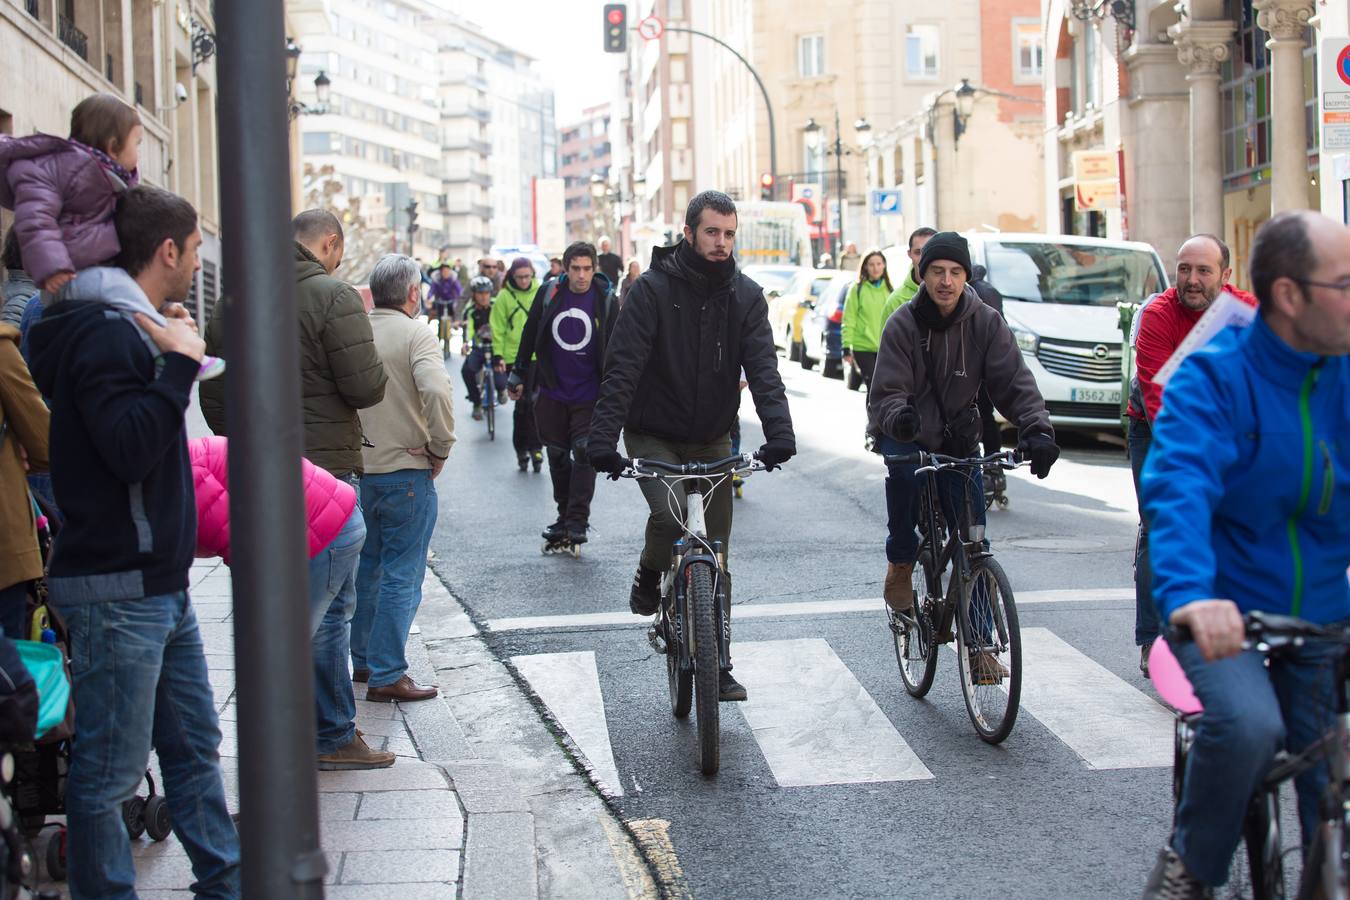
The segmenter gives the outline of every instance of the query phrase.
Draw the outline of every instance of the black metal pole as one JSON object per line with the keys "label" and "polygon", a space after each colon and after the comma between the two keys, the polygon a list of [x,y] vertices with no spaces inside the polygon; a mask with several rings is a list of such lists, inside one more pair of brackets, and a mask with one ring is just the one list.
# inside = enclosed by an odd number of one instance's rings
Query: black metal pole
{"label": "black metal pole", "polygon": [[778,173],[776,135],[773,110],[766,86],[755,69],[743,55],[730,45],[711,34],[690,28],[665,26],[665,31],[687,33],[703,37],[713,41],[731,52],[746,68],[752,76],[759,88],[764,101],[768,120],[770,159],[770,173],[773,177],[773,185],[771,189],[771,199],[776,199],[778,190]]}
{"label": "black metal pole", "polygon": [[[844,197],[844,176],[842,164],[843,151],[839,113],[836,105],[835,110],[835,126],[836,136],[835,147],[837,180],[836,187],[837,198],[836,203],[839,210],[840,226],[838,233],[838,255],[842,256],[845,244],[844,237],[844,211],[842,206]],[[839,268],[839,260],[835,258],[835,267]],[[828,231],[828,208],[826,211]]]}
{"label": "black metal pole", "polygon": [[326,861],[319,847],[313,675],[309,619],[306,531],[300,461],[303,449],[293,251],[289,224],[290,176],[283,7],[277,0],[230,0],[216,5],[219,98],[217,108],[220,154],[226,330],[229,366],[226,384],[236,665],[239,722],[242,870],[242,895],[253,900],[322,899]]}

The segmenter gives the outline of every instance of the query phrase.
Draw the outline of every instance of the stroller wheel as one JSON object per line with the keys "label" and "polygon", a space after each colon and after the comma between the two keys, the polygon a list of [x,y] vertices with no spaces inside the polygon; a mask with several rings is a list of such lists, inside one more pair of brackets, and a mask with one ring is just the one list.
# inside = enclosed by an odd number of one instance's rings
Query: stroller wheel
{"label": "stroller wheel", "polygon": [[140,838],[146,831],[145,813],[146,803],[145,797],[136,796],[124,802],[122,809],[123,820],[129,836],[133,840]]}
{"label": "stroller wheel", "polygon": [[154,842],[160,842],[166,839],[172,832],[172,821],[167,803],[162,795],[155,794],[148,798],[145,803],[143,816],[147,834]]}
{"label": "stroller wheel", "polygon": [[54,881],[64,881],[67,873],[65,845],[66,832],[64,828],[59,828],[52,832],[46,846],[45,855],[45,863],[48,876]]}

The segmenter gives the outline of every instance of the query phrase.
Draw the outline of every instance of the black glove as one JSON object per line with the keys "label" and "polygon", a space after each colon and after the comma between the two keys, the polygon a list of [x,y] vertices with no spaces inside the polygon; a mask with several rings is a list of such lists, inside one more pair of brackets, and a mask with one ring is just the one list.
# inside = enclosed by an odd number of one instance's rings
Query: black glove
{"label": "black glove", "polygon": [[1018,454],[1021,458],[1030,460],[1030,469],[1037,478],[1044,479],[1048,474],[1052,466],[1060,454],[1060,449],[1051,437],[1042,433],[1033,433],[1022,438],[1018,445]]}
{"label": "black glove", "polygon": [[517,387],[523,384],[524,380],[518,371],[514,368],[508,373],[507,384],[508,390],[512,390]]}
{"label": "black glove", "polygon": [[911,443],[916,440],[921,430],[922,424],[921,417],[911,397],[908,402],[902,406],[892,415],[888,424],[887,433],[896,440],[902,443]]}
{"label": "black glove", "polygon": [[598,472],[606,474],[613,480],[617,480],[625,467],[625,460],[613,447],[587,446],[587,462]]}
{"label": "black glove", "polygon": [[783,439],[773,439],[766,442],[757,453],[757,457],[765,466],[767,470],[771,471],[780,466],[795,455],[796,450],[794,442]]}

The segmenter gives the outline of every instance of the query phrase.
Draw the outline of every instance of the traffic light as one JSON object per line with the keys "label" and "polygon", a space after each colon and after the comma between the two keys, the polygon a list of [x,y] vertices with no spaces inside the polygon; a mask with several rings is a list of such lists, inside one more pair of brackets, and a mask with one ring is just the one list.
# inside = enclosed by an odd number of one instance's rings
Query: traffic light
{"label": "traffic light", "polygon": [[766,172],[761,175],[760,183],[761,185],[761,200],[773,200],[774,196],[774,190],[775,178],[772,173]]}
{"label": "traffic light", "polygon": [[416,200],[410,200],[406,210],[408,217],[408,228],[409,234],[416,232],[420,227],[416,224],[418,216],[418,204]]}
{"label": "traffic light", "polygon": [[626,4],[620,3],[612,3],[604,5],[604,52],[619,53],[626,53],[628,32],[627,23],[627,11]]}

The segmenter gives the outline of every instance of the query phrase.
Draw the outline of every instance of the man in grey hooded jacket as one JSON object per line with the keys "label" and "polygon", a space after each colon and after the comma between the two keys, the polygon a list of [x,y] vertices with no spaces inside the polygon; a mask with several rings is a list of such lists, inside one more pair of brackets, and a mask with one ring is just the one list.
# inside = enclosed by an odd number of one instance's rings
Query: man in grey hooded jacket
{"label": "man in grey hooded jacket", "polygon": [[[981,421],[976,401],[982,384],[986,386],[996,408],[1019,430],[1018,448],[1038,478],[1045,478],[1059,453],[1044,401],[1007,324],[995,310],[984,304],[969,283],[972,270],[967,240],[955,232],[935,234],[924,247],[917,270],[921,284],[913,300],[892,314],[883,330],[869,402],[870,431],[884,455],[901,455],[921,450],[968,457],[980,439]],[[913,608],[914,594],[911,580],[919,546],[915,523],[919,486],[915,464],[889,464],[886,485],[889,531],[886,546],[888,566],[883,593],[888,605],[899,613]],[[978,468],[974,485],[968,488],[964,473],[944,472],[940,477],[945,516],[953,517],[965,488],[981,493]],[[979,524],[985,523],[982,497],[974,503]]]}

